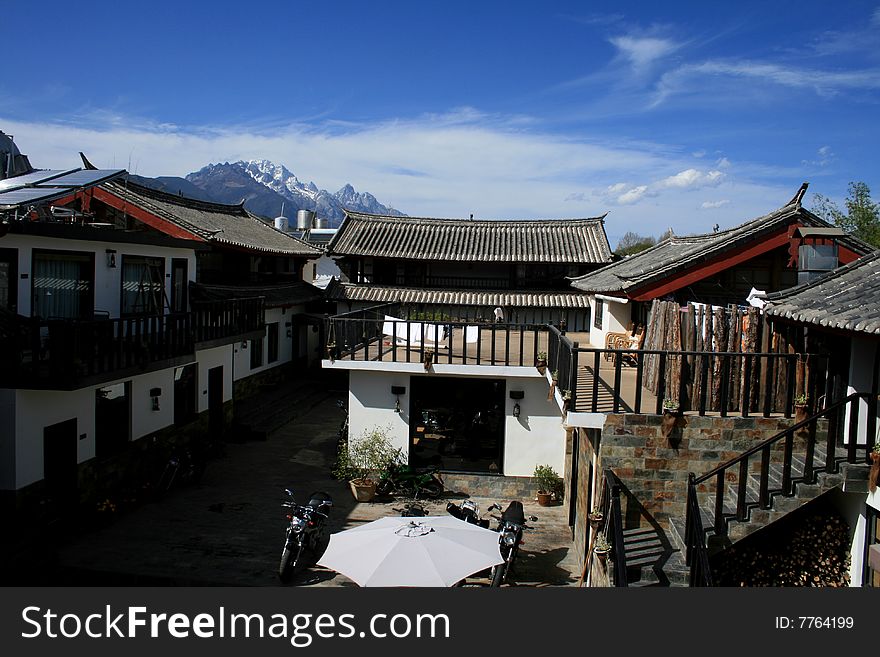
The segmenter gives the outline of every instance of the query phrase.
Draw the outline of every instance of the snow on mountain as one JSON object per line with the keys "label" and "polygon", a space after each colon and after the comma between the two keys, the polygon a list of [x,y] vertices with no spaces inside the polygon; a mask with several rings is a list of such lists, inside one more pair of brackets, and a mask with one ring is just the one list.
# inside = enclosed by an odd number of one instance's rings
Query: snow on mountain
{"label": "snow on mountain", "polygon": [[232,163],[212,164],[186,177],[188,181],[210,193],[221,201],[235,203],[244,200],[246,207],[253,212],[270,218],[279,215],[283,202],[285,215],[294,220],[297,209],[314,210],[319,218],[328,220],[330,227],[339,225],[346,209],[378,214],[403,215],[398,210],[384,205],[368,192],[357,192],[352,185],[347,184],[334,194],[320,188],[313,182],[303,183],[296,175],[285,167],[266,160],[250,160]]}

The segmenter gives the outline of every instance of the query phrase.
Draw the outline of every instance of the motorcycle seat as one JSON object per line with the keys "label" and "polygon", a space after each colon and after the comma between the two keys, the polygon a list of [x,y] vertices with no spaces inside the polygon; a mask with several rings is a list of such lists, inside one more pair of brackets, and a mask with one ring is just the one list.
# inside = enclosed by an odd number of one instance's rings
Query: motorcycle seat
{"label": "motorcycle seat", "polygon": [[332,506],[332,499],[330,495],[324,492],[319,491],[311,493],[307,505],[319,511],[326,513],[326,509]]}
{"label": "motorcycle seat", "polygon": [[502,520],[508,522],[523,525],[525,524],[525,517],[522,503],[518,501],[512,501],[501,515]]}

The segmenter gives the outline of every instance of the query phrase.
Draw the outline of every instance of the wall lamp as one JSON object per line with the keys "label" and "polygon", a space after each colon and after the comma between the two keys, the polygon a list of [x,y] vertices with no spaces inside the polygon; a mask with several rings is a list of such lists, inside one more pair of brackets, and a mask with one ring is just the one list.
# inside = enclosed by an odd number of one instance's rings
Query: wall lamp
{"label": "wall lamp", "polygon": [[394,411],[396,414],[401,412],[399,397],[407,392],[405,386],[392,386],[391,389],[392,394],[396,396],[396,401]]}
{"label": "wall lamp", "polygon": [[520,390],[511,390],[509,393],[510,398],[516,401],[513,407],[513,417],[517,418],[520,417],[521,411],[520,405],[518,401],[524,399],[524,391]]}
{"label": "wall lamp", "polygon": [[162,392],[161,388],[156,387],[150,389],[149,394],[152,400],[152,411],[160,411],[159,397],[161,396]]}
{"label": "wall lamp", "polygon": [[106,263],[108,268],[116,268],[117,265],[116,260],[116,250],[110,249],[105,249],[106,257]]}

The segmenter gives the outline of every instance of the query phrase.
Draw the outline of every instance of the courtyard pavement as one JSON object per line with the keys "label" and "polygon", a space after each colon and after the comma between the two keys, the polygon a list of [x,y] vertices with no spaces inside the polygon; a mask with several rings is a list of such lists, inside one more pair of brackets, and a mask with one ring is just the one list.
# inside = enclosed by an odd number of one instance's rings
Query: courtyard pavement
{"label": "courtyard pavement", "polygon": [[[338,430],[345,413],[335,405],[347,392],[331,385],[325,389],[310,389],[307,396],[291,394],[292,419],[280,425],[263,440],[226,444],[226,454],[211,461],[199,484],[173,489],[161,501],[144,504],[122,515],[108,527],[75,536],[55,549],[43,566],[49,566],[50,580],[37,583],[57,585],[108,585],[281,586],[276,575],[286,523],[282,506],[284,487],[292,488],[301,502],[316,489],[329,493],[335,501],[329,525],[333,533],[388,515],[398,515],[405,501],[356,503],[346,484],[328,476],[335,452]],[[539,517],[525,537],[512,578],[512,586],[578,586],[579,575],[565,506],[539,507],[534,500],[522,500],[527,515],[533,514]],[[300,574],[288,586],[356,586],[344,576],[316,566]],[[466,499],[466,491],[452,491],[447,498],[427,505],[431,515],[445,515],[446,501]],[[506,506],[509,500],[476,499],[483,511],[494,501]],[[465,584],[488,585],[486,578],[469,578]]]}

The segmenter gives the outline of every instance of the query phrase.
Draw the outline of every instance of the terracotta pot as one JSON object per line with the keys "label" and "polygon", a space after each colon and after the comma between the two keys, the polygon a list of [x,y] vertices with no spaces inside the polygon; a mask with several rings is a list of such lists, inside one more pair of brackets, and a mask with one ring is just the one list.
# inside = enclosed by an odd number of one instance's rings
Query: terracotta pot
{"label": "terracotta pot", "polygon": [[538,359],[536,362],[536,367],[541,375],[545,375],[547,363],[546,359]]}
{"label": "terracotta pot", "polygon": [[589,523],[592,529],[597,530],[602,524],[604,518],[603,514],[593,515],[591,514],[589,517]]}
{"label": "terracotta pot", "polygon": [[369,502],[375,497],[376,491],[376,482],[369,480],[353,480],[349,482],[352,493],[356,501],[361,502]]}
{"label": "terracotta pot", "polygon": [[680,413],[676,410],[665,409],[661,421],[661,435],[668,440],[676,424]]}
{"label": "terracotta pot", "polygon": [[601,563],[605,563],[609,554],[610,550],[601,550],[597,548],[594,548],[594,553]]}
{"label": "terracotta pot", "polygon": [[537,494],[537,501],[540,506],[550,506],[552,503],[552,493],[545,493],[539,491]]}

